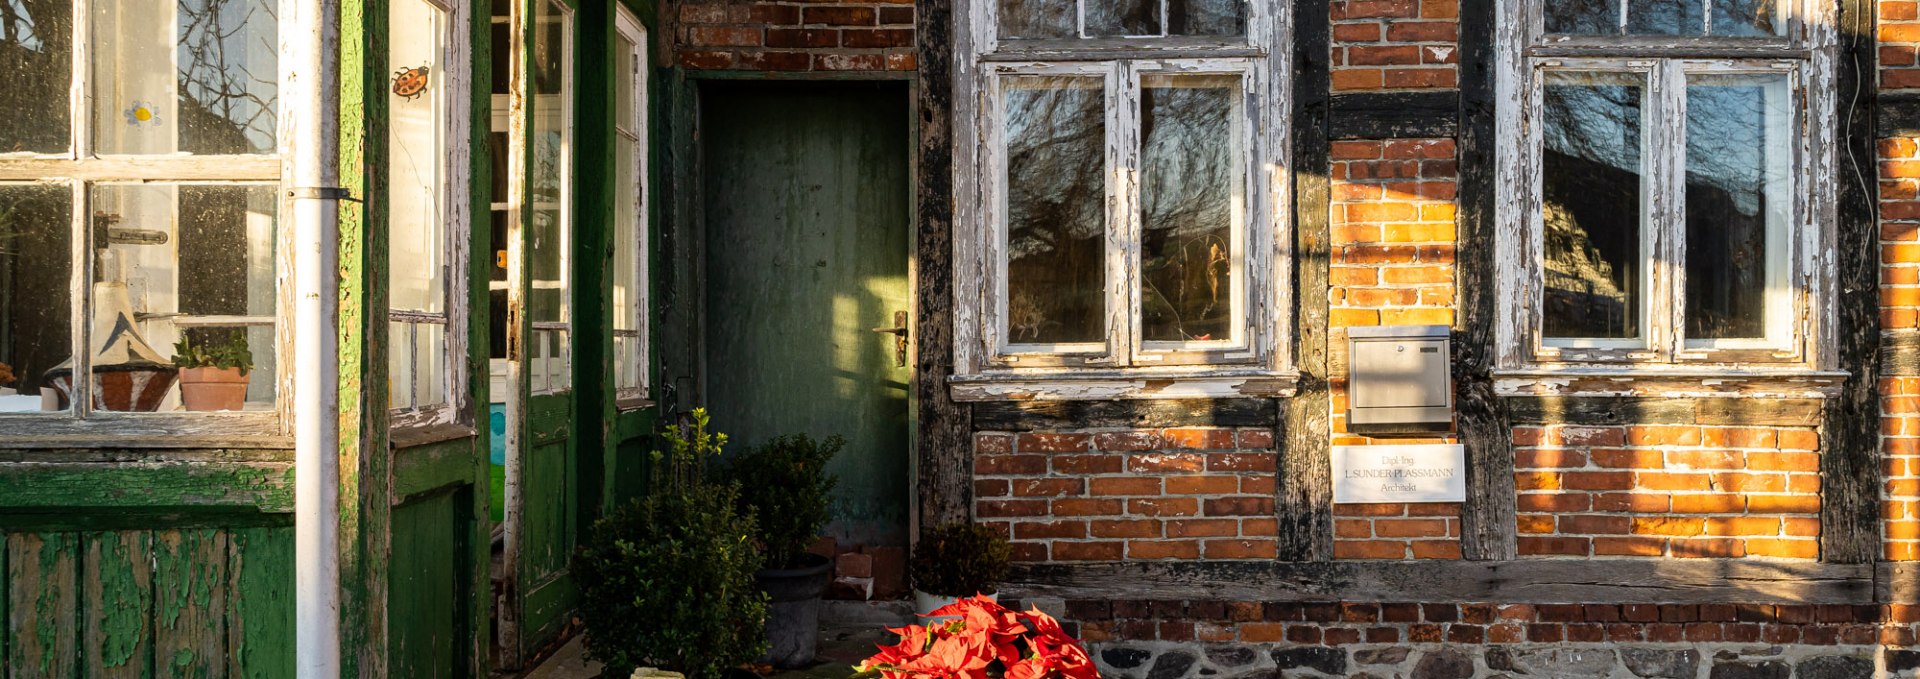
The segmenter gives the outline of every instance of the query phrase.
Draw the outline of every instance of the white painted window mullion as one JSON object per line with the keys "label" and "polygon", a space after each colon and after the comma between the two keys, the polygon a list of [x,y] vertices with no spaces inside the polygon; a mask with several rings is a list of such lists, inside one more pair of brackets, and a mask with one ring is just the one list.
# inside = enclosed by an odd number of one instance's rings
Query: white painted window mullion
{"label": "white painted window mullion", "polygon": [[1139,327],[1133,320],[1140,311],[1140,296],[1137,292],[1140,262],[1140,73],[1142,64],[1125,61],[1112,62],[1106,80],[1107,162],[1106,313],[1108,354],[1097,362],[1113,365],[1130,365],[1137,354]]}
{"label": "white painted window mullion", "polygon": [[1650,118],[1648,128],[1653,131],[1648,155],[1653,161],[1652,243],[1648,253],[1653,279],[1648,301],[1651,316],[1648,330],[1653,344],[1663,360],[1670,361],[1684,351],[1686,224],[1686,69],[1684,63],[1677,60],[1658,61],[1652,72],[1653,100],[1646,109]]}

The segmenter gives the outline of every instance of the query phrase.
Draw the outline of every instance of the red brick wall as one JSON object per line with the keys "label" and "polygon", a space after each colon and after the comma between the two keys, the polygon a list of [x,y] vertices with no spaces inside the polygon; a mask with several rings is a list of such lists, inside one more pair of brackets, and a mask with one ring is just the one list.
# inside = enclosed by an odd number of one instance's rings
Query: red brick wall
{"label": "red brick wall", "polygon": [[684,68],[710,70],[802,71],[910,71],[915,69],[914,38],[915,7],[910,0],[861,0],[838,2],[815,2],[690,3],[678,5],[677,62]]}
{"label": "red brick wall", "polygon": [[1552,426],[1514,428],[1519,549],[1521,556],[1768,557],[1811,559],[1817,557],[1820,513],[1818,437],[1812,428],[1665,426]]}
{"label": "red brick wall", "polygon": [[[1913,331],[1920,328],[1920,138],[1897,137],[1878,140],[1879,202],[1881,213],[1881,318],[1884,330]],[[1894,376],[1881,378],[1884,490],[1884,557],[1893,560],[1920,560],[1920,378]],[[1913,0],[1883,0],[1878,3],[1880,82],[1883,91],[1920,91],[1920,15]]]}
{"label": "red brick wall", "polygon": [[[1346,327],[1382,325],[1450,325],[1453,315],[1456,165],[1453,139],[1401,139],[1381,141],[1337,141],[1331,146],[1331,312],[1330,352],[1341,366],[1347,349]],[[1343,559],[1459,559],[1459,504],[1335,505],[1335,557]],[[1334,445],[1452,442],[1451,438],[1377,440],[1347,433],[1345,413],[1348,405],[1344,371],[1336,370],[1331,379]]]}
{"label": "red brick wall", "polygon": [[1271,429],[1178,429],[976,434],[975,442],[975,519],[1010,536],[1017,561],[1120,561],[1216,559],[1273,559],[1277,553],[1275,507],[1276,460]]}
{"label": "red brick wall", "polygon": [[1373,90],[1446,89],[1457,87],[1457,65],[1458,0],[1337,0],[1331,4],[1332,34],[1332,89],[1337,90]]}

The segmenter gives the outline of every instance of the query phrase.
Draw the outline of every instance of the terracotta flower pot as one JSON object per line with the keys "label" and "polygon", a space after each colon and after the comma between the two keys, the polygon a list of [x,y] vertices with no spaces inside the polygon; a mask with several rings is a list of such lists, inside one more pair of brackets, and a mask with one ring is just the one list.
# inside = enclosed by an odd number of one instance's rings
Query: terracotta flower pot
{"label": "terracotta flower pot", "polygon": [[197,411],[241,410],[246,402],[249,380],[248,375],[235,368],[222,368],[202,367],[182,369],[179,374],[182,401],[186,410]]}

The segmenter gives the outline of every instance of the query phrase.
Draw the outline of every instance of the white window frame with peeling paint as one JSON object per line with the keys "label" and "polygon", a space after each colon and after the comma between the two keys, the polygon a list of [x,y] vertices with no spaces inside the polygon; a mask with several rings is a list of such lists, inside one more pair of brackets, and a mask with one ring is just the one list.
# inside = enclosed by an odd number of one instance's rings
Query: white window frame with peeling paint
{"label": "white window frame with peeling paint", "polygon": [[[389,257],[388,382],[394,428],[471,425],[468,385],[468,274],[470,182],[455,180],[467,176],[472,160],[467,137],[471,80],[466,5],[428,0],[393,0],[389,7],[388,67],[396,81],[389,92],[387,133]],[[424,89],[409,95],[402,78],[425,77]]]}
{"label": "white window frame with peeling paint", "polygon": [[[65,194],[72,211],[65,223],[70,251],[66,301],[71,321],[67,334],[70,374],[95,377],[72,381],[70,408],[0,413],[5,431],[0,447],[103,444],[157,447],[210,447],[284,442],[291,428],[291,353],[287,319],[292,311],[290,236],[283,164],[301,121],[284,116],[278,93],[289,86],[287,70],[279,65],[277,2],[253,8],[224,6],[183,29],[179,6],[104,6],[73,0],[65,100],[46,102],[67,112],[64,147],[0,152],[0,187],[37,186]],[[241,410],[184,411],[178,385],[171,387],[156,410],[130,413],[101,402],[100,368],[133,359],[172,364],[175,339],[195,329],[230,329],[244,333],[255,368]],[[245,253],[246,313],[183,313],[186,288],[204,282],[207,271],[182,271],[184,189],[209,190],[255,187],[262,192],[245,207],[244,240],[231,246]],[[199,153],[186,141],[191,119],[246,114],[240,137],[250,150]],[[186,108],[178,90],[184,62],[207,55],[247,60],[236,73],[228,60],[190,86],[222,101]],[[123,327],[131,327],[145,347],[128,350]],[[178,31],[205,31],[214,24],[220,28],[195,39]],[[0,147],[20,148],[1,138]]]}
{"label": "white window frame with peeling paint", "polygon": [[[956,80],[972,91],[955,99],[955,368],[950,390],[956,400],[1169,398],[1291,395],[1296,377],[1291,358],[1291,253],[1289,156],[1291,71],[1286,3],[1213,4],[1208,11],[1237,11],[1238,29],[1216,30],[1220,35],[1183,35],[1168,17],[1201,15],[1171,8],[1197,6],[1187,0],[1161,0],[1135,8],[1147,23],[1122,30],[1098,31],[1089,12],[1103,7],[1092,0],[1027,2],[1053,14],[1056,23],[1045,36],[1001,20],[999,13],[1012,5],[994,0],[960,0],[954,11],[968,23],[956,36]],[[1010,196],[1020,192],[1014,175],[1022,129],[1008,107],[1041,105],[1029,91],[1092,92],[1101,100],[1098,139],[1084,139],[1104,187],[1103,205],[1080,209],[1099,213],[1096,252],[1080,252],[1083,278],[1072,313],[1080,326],[1070,339],[1046,337],[1053,314],[1034,298],[1060,286],[1010,279],[1010,259],[1035,246],[1016,232]],[[1169,257],[1154,250],[1149,209],[1154,170],[1171,175],[1192,157],[1154,155],[1153,97],[1184,88],[1225,89],[1223,153],[1227,158],[1222,214],[1202,251],[1207,313],[1218,315],[1201,330],[1188,326],[1166,285],[1158,284],[1149,262]]]}
{"label": "white window frame with peeling paint", "polygon": [[[1725,16],[1702,0],[1698,14],[1656,29],[1630,15],[1636,3],[1618,3],[1588,17],[1546,16],[1550,0],[1502,3],[1497,49],[1497,128],[1522,132],[1497,139],[1498,188],[1495,238],[1497,325],[1496,390],[1509,395],[1697,395],[1817,397],[1832,394],[1845,374],[1834,370],[1830,324],[1820,317],[1823,301],[1831,294],[1836,153],[1833,80],[1836,56],[1835,7],[1820,0],[1776,0],[1757,10],[1772,23],[1769,31],[1754,17]],[[1688,315],[1709,310],[1688,308],[1689,163],[1717,162],[1689,149],[1689,122],[1696,88],[1726,83],[1759,83],[1762,196],[1754,201],[1762,246],[1757,297],[1762,321],[1736,338],[1712,338],[1705,321]],[[1638,132],[1637,162],[1622,155],[1612,163],[1637,163],[1639,203],[1621,207],[1640,214],[1631,260],[1639,269],[1631,274],[1593,274],[1619,266],[1602,260],[1602,246],[1547,237],[1548,218],[1573,219],[1575,207],[1550,201],[1546,186],[1552,87],[1591,87],[1638,91],[1631,104]],[[1589,333],[1548,327],[1551,314],[1559,318],[1619,318],[1611,326]],[[1600,261],[1574,272],[1549,270],[1549,248],[1576,247],[1560,257]],[[1547,278],[1569,280],[1586,271],[1580,286],[1549,300]],[[1594,126],[1595,113],[1566,109],[1564,124]],[[1606,313],[1573,313],[1587,298],[1617,300],[1595,306]]]}
{"label": "white window frame with peeling paint", "polygon": [[638,19],[623,6],[616,5],[616,38],[613,56],[626,66],[615,69],[616,94],[628,108],[623,116],[615,106],[614,135],[616,163],[623,153],[630,160],[615,169],[616,195],[614,238],[615,283],[613,287],[611,345],[615,355],[615,405],[623,410],[650,406],[649,256],[647,220],[650,207],[648,160],[648,73],[647,32]]}

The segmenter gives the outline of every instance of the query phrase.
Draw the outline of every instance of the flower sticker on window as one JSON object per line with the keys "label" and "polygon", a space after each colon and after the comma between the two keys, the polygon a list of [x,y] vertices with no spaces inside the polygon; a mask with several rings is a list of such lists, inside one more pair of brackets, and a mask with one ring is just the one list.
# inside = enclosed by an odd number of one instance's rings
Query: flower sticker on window
{"label": "flower sticker on window", "polygon": [[148,102],[136,101],[123,113],[130,127],[150,127],[157,126],[161,123],[161,119],[154,107]]}

